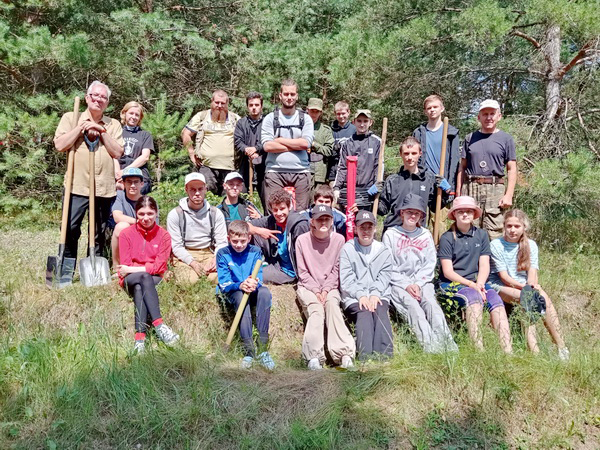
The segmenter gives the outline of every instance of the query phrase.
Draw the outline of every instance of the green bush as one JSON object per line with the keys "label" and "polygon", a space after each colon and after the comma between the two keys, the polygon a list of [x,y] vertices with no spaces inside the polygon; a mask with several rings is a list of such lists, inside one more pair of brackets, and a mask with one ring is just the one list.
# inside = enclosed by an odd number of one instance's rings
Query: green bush
{"label": "green bush", "polygon": [[600,186],[597,181],[597,174],[600,167],[589,152],[582,151],[568,154],[564,159],[545,159],[538,161],[520,184],[517,191],[516,204],[528,213],[532,221],[533,236],[545,245],[557,250],[597,251],[600,244],[600,221],[597,216],[600,209]]}

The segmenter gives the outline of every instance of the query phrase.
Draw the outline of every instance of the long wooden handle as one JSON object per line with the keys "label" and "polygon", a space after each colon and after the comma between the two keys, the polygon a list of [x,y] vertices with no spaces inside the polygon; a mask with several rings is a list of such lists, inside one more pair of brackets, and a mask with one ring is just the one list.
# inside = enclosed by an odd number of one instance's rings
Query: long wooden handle
{"label": "long wooden handle", "polygon": [[[89,245],[90,249],[95,248],[95,151],[89,151],[89,210],[88,214],[89,222]],[[92,251],[90,250],[90,256]]]}
{"label": "long wooden handle", "polygon": [[[439,175],[443,177],[445,172],[446,152],[447,141],[448,123],[448,117],[444,117],[443,122],[443,132],[441,146],[440,170]],[[442,196],[442,190],[439,186],[437,189],[436,202],[435,212],[434,231],[434,242],[437,247],[439,240],[439,227],[441,206]]]}
{"label": "long wooden handle", "polygon": [[[382,183],[384,174],[384,169],[383,165],[385,148],[387,136],[388,119],[386,116],[383,120],[382,140],[378,162],[378,169],[377,182]],[[375,197],[374,202],[373,209],[373,213],[376,217],[377,213],[380,193],[378,192]]]}
{"label": "long wooden handle", "polygon": [[[67,167],[64,190],[62,215],[61,226],[60,244],[63,245],[66,243],[67,226],[69,215],[69,208],[74,168],[74,163],[75,143],[72,148],[67,151]],[[80,97],[76,96],[74,100],[73,113],[74,113],[73,120],[73,128],[77,127],[79,118]]]}
{"label": "long wooden handle", "polygon": [[252,196],[254,192],[253,181],[254,176],[254,172],[252,160],[251,158],[249,161],[249,194]]}
{"label": "long wooden handle", "polygon": [[[231,344],[244,310],[249,297],[249,293],[244,293],[242,299],[238,308],[231,327],[228,334],[225,344],[227,348]],[[261,266],[263,261],[259,259],[255,264],[250,278],[256,279]]]}

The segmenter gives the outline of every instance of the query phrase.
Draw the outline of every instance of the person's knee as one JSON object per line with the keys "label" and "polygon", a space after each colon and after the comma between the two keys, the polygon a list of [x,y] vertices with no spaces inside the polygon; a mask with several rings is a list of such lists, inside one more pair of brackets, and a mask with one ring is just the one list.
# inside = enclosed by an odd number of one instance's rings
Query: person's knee
{"label": "person's knee", "polygon": [[490,289],[486,291],[486,299],[488,304],[488,308],[490,312],[498,308],[504,308],[504,303],[503,301],[496,291],[492,289]]}
{"label": "person's knee", "polygon": [[114,229],[113,231],[113,235],[112,240],[117,239],[117,244],[118,242],[118,238],[123,230],[124,230],[130,226],[130,224],[125,222],[121,222],[116,224]]}
{"label": "person's knee", "polygon": [[134,287],[133,291],[133,295],[136,296],[141,296],[142,294],[142,287],[140,284],[136,284]]}
{"label": "person's knee", "polygon": [[261,309],[270,308],[272,304],[272,295],[269,289],[265,286],[261,286],[257,292],[257,306]]}
{"label": "person's knee", "polygon": [[483,299],[480,292],[474,288],[466,287],[459,290],[456,295],[464,300],[466,306],[479,305],[483,305]]}

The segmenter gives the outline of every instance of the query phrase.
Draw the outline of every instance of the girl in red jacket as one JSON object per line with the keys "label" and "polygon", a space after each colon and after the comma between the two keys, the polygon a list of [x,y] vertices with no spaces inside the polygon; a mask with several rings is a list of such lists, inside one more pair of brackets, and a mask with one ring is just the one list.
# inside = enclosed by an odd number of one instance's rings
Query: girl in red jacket
{"label": "girl in red jacket", "polygon": [[134,352],[143,353],[145,349],[145,342],[148,314],[150,317],[158,338],[168,345],[172,345],[179,339],[179,335],[175,333],[164,323],[160,312],[159,301],[156,286],[161,280],[167,269],[167,264],[171,251],[171,239],[169,233],[164,229],[156,224],[156,217],[158,210],[156,202],[152,197],[142,196],[136,203],[135,208],[137,221],[135,225],[124,230],[119,237],[120,259],[121,263],[117,268],[120,280],[120,285],[133,297],[135,308],[135,326],[136,330]]}

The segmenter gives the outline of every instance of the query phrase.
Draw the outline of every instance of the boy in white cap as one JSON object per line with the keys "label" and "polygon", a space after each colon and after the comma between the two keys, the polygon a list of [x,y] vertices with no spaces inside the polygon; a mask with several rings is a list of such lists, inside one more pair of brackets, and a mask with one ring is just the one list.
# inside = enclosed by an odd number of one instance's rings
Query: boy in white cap
{"label": "boy in white cap", "polygon": [[215,253],[220,249],[227,246],[227,234],[224,216],[217,208],[212,206],[205,200],[206,190],[206,181],[204,175],[195,172],[188,174],[185,178],[185,190],[188,196],[181,199],[178,206],[169,212],[167,219],[167,229],[171,237],[173,257],[173,271],[177,280],[194,284],[201,276],[207,276],[209,280],[216,282],[217,278]]}
{"label": "boy in white cap", "polygon": [[503,210],[512,206],[517,176],[516,151],[514,139],[509,134],[498,129],[497,125],[501,118],[500,104],[496,101],[488,99],[482,102],[479,108],[478,119],[481,125],[480,129],[466,136],[461,153],[461,162],[457,178],[457,195],[468,195],[475,199],[482,211],[478,225],[489,233],[490,240],[499,237],[503,234]]}
{"label": "boy in white cap", "polygon": [[230,223],[235,220],[242,220],[247,222],[252,219],[260,218],[262,215],[252,202],[241,197],[240,194],[244,188],[244,181],[242,175],[237,172],[231,172],[225,176],[223,187],[226,196],[222,203],[216,207],[223,213],[228,229]]}
{"label": "boy in white cap", "polygon": [[434,353],[458,350],[447,324],[443,311],[437,301],[433,281],[437,259],[435,246],[432,235],[427,228],[421,226],[422,219],[426,216],[427,207],[423,198],[416,194],[410,193],[403,200],[398,212],[401,224],[390,227],[383,236],[383,244],[391,251],[394,264],[391,282],[391,300],[394,307],[408,322],[425,352]]}

